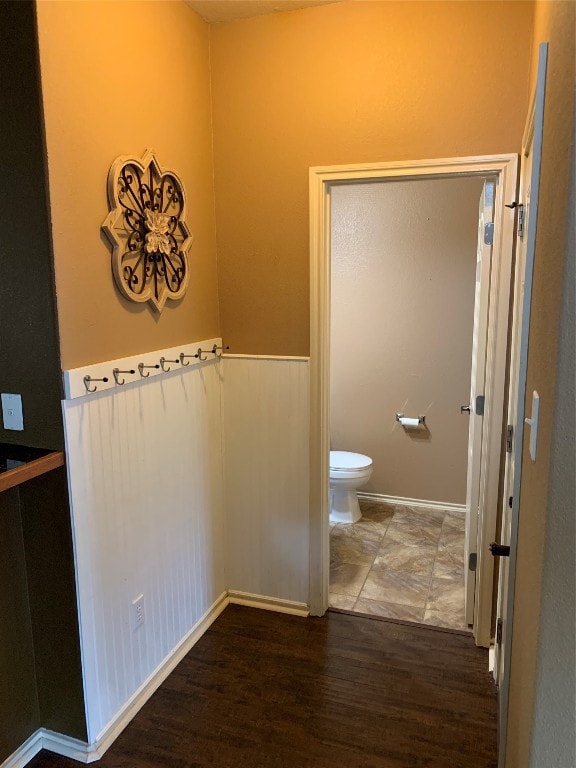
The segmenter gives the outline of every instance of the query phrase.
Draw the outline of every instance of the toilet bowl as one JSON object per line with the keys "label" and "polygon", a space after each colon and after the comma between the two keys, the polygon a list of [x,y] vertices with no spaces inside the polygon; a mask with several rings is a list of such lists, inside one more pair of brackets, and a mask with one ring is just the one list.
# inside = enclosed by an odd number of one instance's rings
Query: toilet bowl
{"label": "toilet bowl", "polygon": [[353,523],[358,521],[361,517],[357,494],[356,490],[366,484],[372,475],[372,458],[361,454],[343,451],[330,451],[330,491],[331,499],[330,522],[335,523]]}

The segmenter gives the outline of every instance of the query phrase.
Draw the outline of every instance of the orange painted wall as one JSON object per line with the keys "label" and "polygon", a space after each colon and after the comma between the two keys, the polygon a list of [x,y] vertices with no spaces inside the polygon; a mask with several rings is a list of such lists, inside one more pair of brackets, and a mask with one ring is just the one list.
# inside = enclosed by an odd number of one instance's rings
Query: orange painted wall
{"label": "orange painted wall", "polygon": [[211,28],[218,261],[222,333],[234,352],[293,355],[309,353],[308,167],[317,165],[519,152],[527,104],[533,5],[521,2],[347,2],[216,25]]}
{"label": "orange painted wall", "polygon": [[[182,2],[93,2],[57,2],[38,0],[37,9],[57,296],[63,369],[219,335],[214,208],[209,59],[209,27]],[[190,281],[187,295],[178,303],[168,302],[160,317],[146,305],[132,303],[119,295],[112,278],[110,250],[99,229],[107,213],[106,175],[113,160],[120,155],[141,155],[146,148],[154,148],[162,166],[180,173],[188,197],[188,223],[195,237],[190,253]]]}

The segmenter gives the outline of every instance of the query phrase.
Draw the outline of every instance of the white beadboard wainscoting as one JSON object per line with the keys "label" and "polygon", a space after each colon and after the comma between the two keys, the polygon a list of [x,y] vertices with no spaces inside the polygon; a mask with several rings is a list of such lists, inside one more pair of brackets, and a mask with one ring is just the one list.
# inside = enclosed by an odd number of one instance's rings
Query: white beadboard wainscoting
{"label": "white beadboard wainscoting", "polygon": [[[97,758],[150,695],[174,663],[227,603],[225,570],[220,360],[214,358],[200,365],[190,366],[84,397],[63,402],[77,578],[81,644],[89,743],[97,748],[88,761]],[[143,594],[144,622],[135,629],[131,623],[132,601]]]}
{"label": "white beadboard wainscoting", "polygon": [[295,613],[307,613],[309,597],[309,364],[307,358],[283,358],[225,355],[223,359],[224,475],[226,521],[226,556],[227,582],[231,601]]}

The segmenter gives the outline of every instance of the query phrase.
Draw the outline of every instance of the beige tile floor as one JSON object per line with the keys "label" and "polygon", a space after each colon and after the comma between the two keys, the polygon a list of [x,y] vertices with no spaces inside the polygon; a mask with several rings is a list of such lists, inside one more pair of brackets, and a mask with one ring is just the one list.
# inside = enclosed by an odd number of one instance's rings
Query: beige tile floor
{"label": "beige tile floor", "polygon": [[330,543],[331,562],[330,577],[330,606],[364,613],[458,629],[467,629],[464,614],[464,515],[456,512],[360,501],[363,518],[353,525],[331,524]]}

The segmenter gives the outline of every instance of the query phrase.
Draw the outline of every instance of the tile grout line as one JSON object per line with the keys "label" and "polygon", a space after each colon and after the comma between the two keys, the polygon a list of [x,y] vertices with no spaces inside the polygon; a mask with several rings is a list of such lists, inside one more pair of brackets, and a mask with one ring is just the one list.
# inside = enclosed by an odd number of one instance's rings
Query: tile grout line
{"label": "tile grout line", "polygon": [[444,515],[440,528],[440,532],[436,548],[434,559],[431,570],[427,596],[424,607],[423,620],[426,614],[428,607],[430,596],[432,590],[432,586],[434,579],[434,573],[440,545],[440,541],[442,537],[442,532],[446,518],[446,515]]}
{"label": "tile grout line", "polygon": [[[455,584],[458,580],[450,576],[446,577],[438,576],[437,574],[436,578],[442,580],[448,581]],[[442,537],[442,533],[447,518],[451,514],[447,511],[443,519],[440,538]],[[440,540],[438,546],[432,573],[432,582],[434,578],[434,574],[436,563],[436,558],[439,552]],[[462,629],[462,626],[454,627],[450,624],[446,624],[447,628]],[[446,607],[442,611],[445,616],[446,613]],[[462,610],[464,610],[464,603],[462,606]],[[427,604],[429,597],[428,595]],[[457,532],[460,533],[460,531]]]}
{"label": "tile grout line", "polygon": [[390,523],[394,516],[394,511],[392,516],[387,525],[386,524],[386,529],[378,541],[378,546],[375,554],[362,585],[354,602],[354,604],[351,610],[354,611],[354,610],[366,583],[367,580],[372,570],[383,540],[387,534]]}

